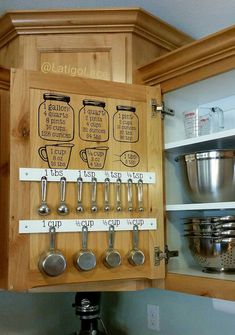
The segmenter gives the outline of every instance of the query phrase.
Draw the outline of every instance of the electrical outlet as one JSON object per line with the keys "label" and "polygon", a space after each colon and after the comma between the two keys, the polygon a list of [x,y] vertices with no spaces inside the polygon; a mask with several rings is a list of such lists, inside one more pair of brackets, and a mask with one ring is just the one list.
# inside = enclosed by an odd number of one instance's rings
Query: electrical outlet
{"label": "electrical outlet", "polygon": [[159,306],[155,305],[152,305],[148,304],[147,307],[147,321],[148,329],[159,331],[160,331],[160,321],[159,310]]}

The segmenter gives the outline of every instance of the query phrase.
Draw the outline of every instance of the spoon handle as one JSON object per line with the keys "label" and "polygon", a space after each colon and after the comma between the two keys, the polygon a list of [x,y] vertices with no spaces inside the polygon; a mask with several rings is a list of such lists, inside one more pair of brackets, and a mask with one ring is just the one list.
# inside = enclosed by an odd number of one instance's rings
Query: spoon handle
{"label": "spoon handle", "polygon": [[44,175],[41,179],[41,199],[42,203],[46,203],[46,199],[47,185],[47,179]]}
{"label": "spoon handle", "polygon": [[61,191],[61,203],[64,203],[65,202],[66,190],[66,179],[65,177],[61,177],[60,181]]}

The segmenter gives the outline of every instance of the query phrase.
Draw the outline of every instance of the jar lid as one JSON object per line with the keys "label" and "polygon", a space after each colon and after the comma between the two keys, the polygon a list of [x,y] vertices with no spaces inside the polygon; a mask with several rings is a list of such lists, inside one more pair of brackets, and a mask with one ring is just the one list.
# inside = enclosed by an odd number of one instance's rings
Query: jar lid
{"label": "jar lid", "polygon": [[124,111],[135,112],[136,110],[136,108],[132,106],[127,106],[120,105],[116,106],[116,109],[119,111]]}
{"label": "jar lid", "polygon": [[83,101],[83,105],[86,106],[93,106],[100,107],[104,108],[105,106],[105,102],[96,100],[90,100],[86,99],[84,100]]}
{"label": "jar lid", "polygon": [[44,93],[43,95],[43,99],[45,100],[49,100],[62,101],[68,103],[70,102],[70,97],[65,95],[58,94],[52,93]]}

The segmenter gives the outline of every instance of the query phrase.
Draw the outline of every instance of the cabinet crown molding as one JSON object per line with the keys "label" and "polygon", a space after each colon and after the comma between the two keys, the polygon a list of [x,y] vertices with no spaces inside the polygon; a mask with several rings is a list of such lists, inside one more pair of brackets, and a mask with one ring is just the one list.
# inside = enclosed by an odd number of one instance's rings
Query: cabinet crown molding
{"label": "cabinet crown molding", "polygon": [[0,46],[4,45],[14,38],[19,35],[52,34],[90,33],[134,33],[162,46],[169,51],[173,50],[194,40],[187,35],[161,20],[140,8],[117,8],[109,9],[104,9],[53,10],[46,10],[9,11],[0,18]]}
{"label": "cabinet crown molding", "polygon": [[136,76],[139,82],[149,85],[155,85],[160,84],[163,92],[165,93],[189,84],[196,81],[205,79],[216,74],[230,70],[234,68],[235,56],[235,25],[188,44],[157,58],[152,62],[140,67],[136,72]]}

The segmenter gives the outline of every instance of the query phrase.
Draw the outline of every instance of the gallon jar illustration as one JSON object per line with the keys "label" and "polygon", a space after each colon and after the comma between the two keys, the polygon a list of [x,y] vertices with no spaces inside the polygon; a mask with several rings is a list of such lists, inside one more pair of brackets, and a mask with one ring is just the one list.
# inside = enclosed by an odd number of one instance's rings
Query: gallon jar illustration
{"label": "gallon jar illustration", "polygon": [[108,113],[105,109],[105,102],[101,101],[93,100],[83,100],[83,106],[79,112],[79,135],[81,139],[85,141],[98,142],[103,142],[108,141],[109,137],[109,117]]}
{"label": "gallon jar illustration", "polygon": [[38,111],[38,128],[39,136],[43,139],[50,141],[68,142],[73,140],[74,136],[74,112],[73,108],[69,105],[70,97],[65,95],[50,93],[46,93],[42,95],[44,100],[40,105]]}
{"label": "gallon jar illustration", "polygon": [[124,106],[118,105],[120,106],[116,106],[117,112],[114,114],[113,119],[113,132],[114,138],[116,141],[123,142],[127,142],[131,143],[138,142],[139,138],[139,121],[138,117],[135,112],[136,112],[136,108],[131,106]]}

